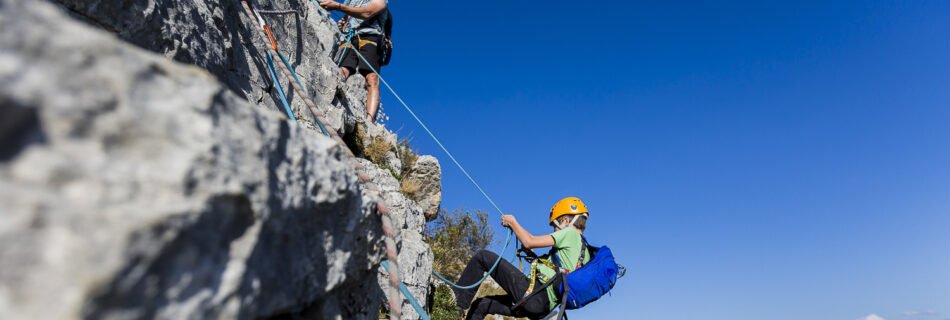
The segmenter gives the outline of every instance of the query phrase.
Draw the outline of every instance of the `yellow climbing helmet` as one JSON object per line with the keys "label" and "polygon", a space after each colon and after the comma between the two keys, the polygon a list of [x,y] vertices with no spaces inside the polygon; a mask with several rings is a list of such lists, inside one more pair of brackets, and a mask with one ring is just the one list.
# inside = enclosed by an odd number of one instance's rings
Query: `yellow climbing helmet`
{"label": "yellow climbing helmet", "polygon": [[549,219],[551,224],[555,223],[556,219],[564,215],[573,214],[589,214],[587,208],[579,198],[575,197],[568,197],[559,201],[551,208]]}

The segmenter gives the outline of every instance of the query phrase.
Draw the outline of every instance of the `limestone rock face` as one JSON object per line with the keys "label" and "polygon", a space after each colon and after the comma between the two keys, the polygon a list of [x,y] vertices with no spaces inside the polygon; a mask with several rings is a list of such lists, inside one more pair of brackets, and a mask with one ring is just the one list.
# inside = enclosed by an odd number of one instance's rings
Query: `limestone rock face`
{"label": "limestone rock face", "polygon": [[[143,318],[177,319],[298,317],[324,319],[373,319],[383,299],[403,300],[404,319],[419,319],[402,297],[386,297],[381,289],[388,287],[380,265],[385,245],[376,203],[386,201],[395,220],[400,274],[412,293],[425,306],[433,255],[421,235],[428,213],[442,196],[423,183],[419,203],[400,193],[400,181],[388,170],[361,159],[366,172],[355,172],[342,147],[320,134],[311,111],[292,90],[288,78],[276,71],[298,122],[288,121],[268,72],[264,44],[238,0],[50,0],[0,0],[0,237],[0,319]],[[283,13],[262,13],[277,39],[279,48],[298,74],[314,104],[333,130],[353,141],[358,127],[395,145],[399,137],[382,126],[366,122],[365,79],[356,74],[344,83],[332,57],[336,40],[332,25],[306,0],[250,3]],[[381,199],[359,188],[358,175],[370,175],[381,190]],[[418,179],[440,183],[438,162],[431,158]],[[395,150],[386,155],[386,164],[399,173],[403,166]]]}
{"label": "limestone rock face", "polygon": [[441,202],[441,170],[439,162],[435,157],[427,155],[422,155],[416,161],[410,173],[407,178],[412,179],[418,182],[420,186],[420,190],[416,194],[416,199],[419,204],[424,210],[424,214],[426,222],[435,220],[437,218]]}
{"label": "limestone rock face", "polygon": [[[434,256],[428,245],[423,240],[422,234],[425,223],[421,208],[413,201],[408,199],[399,192],[399,183],[388,170],[378,168],[369,161],[361,158],[360,163],[365,167],[369,168],[366,173],[379,185],[381,195],[386,201],[393,213],[393,222],[399,236],[398,246],[399,250],[398,256],[400,273],[402,280],[417,299],[421,305],[426,306],[429,289],[429,278],[431,273]],[[404,313],[403,318],[410,319],[415,319],[419,318],[408,302],[404,301],[402,308]],[[380,286],[386,286],[388,282],[384,269],[380,266],[378,279]]]}
{"label": "limestone rock face", "polygon": [[[357,176],[340,146],[320,134],[284,120],[280,113],[260,108],[234,93],[201,68],[183,65],[117,41],[114,37],[76,22],[48,3],[34,0],[0,0],[0,153],[0,319],[150,318],[171,319],[250,319],[285,315],[325,319],[375,319],[382,297],[375,277],[382,254],[382,232],[374,198],[360,192]],[[174,55],[210,65],[227,56],[195,57],[182,52],[183,45],[198,46],[201,42],[185,37],[177,45],[150,38],[141,41],[180,50]],[[122,30],[158,30],[189,27],[179,23],[145,19],[137,26],[121,26]],[[106,9],[130,6],[148,14],[160,9],[129,1],[119,3],[90,1]],[[214,13],[182,10],[167,18]],[[217,31],[214,24],[202,26]]]}
{"label": "limestone rock face", "polygon": [[[263,49],[266,44],[260,37],[242,7],[240,0],[208,0],[204,1],[176,0],[53,0],[68,8],[76,17],[114,33],[120,38],[144,49],[158,53],[179,62],[195,65],[208,71],[239,96],[270,109],[284,112],[281,102],[274,92],[274,87],[268,71],[266,54]],[[342,134],[350,133],[354,124],[365,120],[365,90],[363,77],[353,77],[344,85],[336,64],[332,59],[337,38],[332,26],[308,0],[289,0],[285,1],[250,1],[251,5],[260,10],[293,11],[288,13],[261,13],[275,37],[280,51],[288,59],[321,112],[327,113],[327,120],[333,128]],[[288,99],[302,125],[314,129],[313,114],[300,99],[288,92]],[[278,69],[278,78],[286,92],[290,84]],[[280,63],[280,57],[273,57],[276,63]]]}
{"label": "limestone rock face", "polygon": [[[399,242],[399,249],[400,273],[407,288],[422,306],[426,308],[428,301],[429,288],[428,284],[432,269],[432,265],[434,257],[430,247],[424,242],[421,234],[404,230]],[[420,317],[411,306],[407,300],[402,303],[403,319],[419,319]],[[380,286],[386,285],[386,277],[381,267],[378,279]]]}

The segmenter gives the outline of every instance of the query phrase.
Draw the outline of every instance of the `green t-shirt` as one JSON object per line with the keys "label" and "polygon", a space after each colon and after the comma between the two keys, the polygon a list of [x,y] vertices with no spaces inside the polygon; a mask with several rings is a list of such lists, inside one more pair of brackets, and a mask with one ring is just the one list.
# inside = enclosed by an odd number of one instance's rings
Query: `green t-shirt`
{"label": "green t-shirt", "polygon": [[[561,267],[568,270],[573,271],[580,256],[582,247],[582,238],[580,233],[574,228],[566,228],[550,234],[553,238],[555,243],[553,247],[558,258],[561,262]],[[549,310],[553,310],[558,304],[558,299],[553,285],[546,288],[550,304]],[[538,267],[538,271],[549,279],[556,275],[556,271],[545,265],[539,262]],[[585,253],[583,264],[590,260],[589,253]],[[553,258],[543,257],[550,260],[554,263]]]}

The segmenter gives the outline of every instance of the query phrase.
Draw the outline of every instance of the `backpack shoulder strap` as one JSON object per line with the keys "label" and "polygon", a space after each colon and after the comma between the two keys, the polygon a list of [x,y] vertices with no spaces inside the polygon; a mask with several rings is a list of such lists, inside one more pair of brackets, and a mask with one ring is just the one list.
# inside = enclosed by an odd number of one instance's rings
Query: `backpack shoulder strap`
{"label": "backpack shoulder strap", "polygon": [[388,38],[391,38],[392,30],[392,25],[393,17],[390,10],[389,9],[387,5],[386,12],[386,22],[384,23],[383,30],[384,36]]}
{"label": "backpack shoulder strap", "polygon": [[580,268],[582,265],[585,255],[589,255],[588,245],[585,237],[581,236],[582,237],[581,246],[581,251],[576,265],[575,266],[575,270]]}

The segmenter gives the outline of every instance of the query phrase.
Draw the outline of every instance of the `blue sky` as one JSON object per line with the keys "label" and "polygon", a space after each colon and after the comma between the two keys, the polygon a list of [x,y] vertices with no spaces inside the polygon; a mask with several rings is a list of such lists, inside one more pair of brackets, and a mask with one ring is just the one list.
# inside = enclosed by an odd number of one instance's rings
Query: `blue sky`
{"label": "blue sky", "polygon": [[[593,242],[609,245],[628,272],[610,296],[570,315],[576,319],[861,319],[873,313],[885,319],[950,319],[950,1],[801,1],[774,3],[760,1],[534,2],[393,1],[395,55],[383,74],[503,209],[536,234],[550,232],[545,220],[552,203],[565,196],[580,196],[591,209],[588,236]],[[413,138],[423,153],[439,156],[443,169],[443,208],[492,208],[387,92],[382,96],[389,127]]]}

